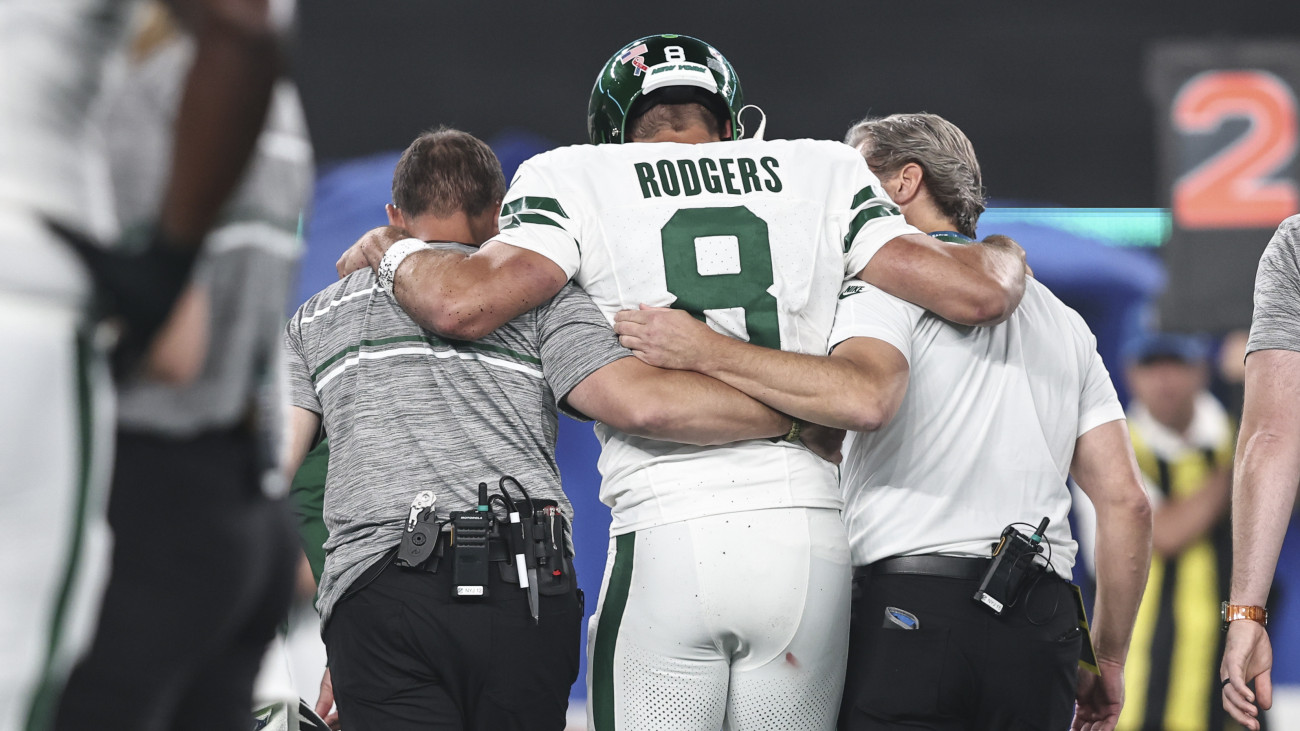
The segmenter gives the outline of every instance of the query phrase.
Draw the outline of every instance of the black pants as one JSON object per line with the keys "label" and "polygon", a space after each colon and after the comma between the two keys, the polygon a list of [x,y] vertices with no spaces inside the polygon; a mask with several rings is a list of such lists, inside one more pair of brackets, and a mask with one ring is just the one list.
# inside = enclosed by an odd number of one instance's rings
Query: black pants
{"label": "black pants", "polygon": [[338,603],[324,633],[340,722],[349,731],[459,730],[494,731],[563,731],[570,689],[577,676],[582,602],[576,590],[562,596],[540,597],[540,624],[533,624],[524,590],[500,580],[494,565],[490,571],[489,597],[481,600],[457,600],[452,597],[450,561],[446,558],[438,574],[389,566],[372,581]]}
{"label": "black pants", "polygon": [[74,669],[59,705],[56,729],[121,729],[125,731],[161,731],[167,729],[241,729],[250,727],[253,682],[269,642],[286,615],[291,598],[297,549],[285,505],[262,496],[251,437],[231,433],[176,440],[120,433],[108,516],[115,538],[110,577],[95,638],[88,656]]}
{"label": "black pants", "polygon": [[[889,574],[855,579],[848,668],[839,724],[841,731],[862,731],[882,729],[986,730],[1068,730],[1073,714],[1082,637],[1069,583],[1047,574],[1000,618],[971,600],[979,582],[939,577]],[[911,612],[919,621],[919,629],[907,630],[886,619],[886,606]]]}

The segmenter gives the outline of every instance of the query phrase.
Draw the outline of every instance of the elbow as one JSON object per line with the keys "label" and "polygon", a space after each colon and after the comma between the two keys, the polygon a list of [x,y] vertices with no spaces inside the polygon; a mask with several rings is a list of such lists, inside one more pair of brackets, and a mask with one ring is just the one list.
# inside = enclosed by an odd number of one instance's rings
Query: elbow
{"label": "elbow", "polygon": [[1019,298],[1012,293],[990,281],[988,286],[981,289],[967,304],[964,320],[959,320],[960,324],[979,326],[994,325],[1004,321],[1011,316],[1017,306]]}
{"label": "elbow", "polygon": [[[669,437],[676,419],[662,399],[652,399],[634,398],[620,400],[614,413],[607,414],[601,419],[605,424],[625,433],[645,438],[658,439]],[[679,435],[675,435],[672,441],[682,441]]]}
{"label": "elbow", "polygon": [[845,400],[850,409],[842,416],[842,423],[828,425],[860,432],[872,432],[884,427],[890,422],[896,413],[901,402],[902,394],[885,393],[871,389],[855,398]]}
{"label": "elbow", "polygon": [[1139,481],[1135,480],[1120,492],[1092,500],[1097,511],[1098,526],[1104,523],[1113,526],[1121,526],[1125,533],[1136,532],[1151,537],[1153,529],[1153,508],[1144,488]]}
{"label": "elbow", "polygon": [[409,314],[423,327],[445,338],[464,341],[476,341],[490,334],[495,329],[480,313],[475,313],[465,304],[445,298],[430,306],[412,308]]}
{"label": "elbow", "polygon": [[489,335],[495,329],[482,322],[466,318],[445,317],[436,319],[434,326],[429,328],[444,337],[456,340],[467,341],[477,341]]}
{"label": "elbow", "polygon": [[865,432],[874,432],[889,423],[883,409],[873,406],[855,409],[852,413],[846,415],[843,427],[854,431]]}
{"label": "elbow", "polygon": [[627,404],[621,416],[626,428],[621,429],[628,433],[649,438],[662,438],[670,432],[674,420],[668,408],[660,402],[650,401],[644,401],[639,403]]}
{"label": "elbow", "polygon": [[1125,500],[1118,506],[1123,515],[1127,516],[1133,529],[1148,537],[1148,543],[1153,539],[1153,511],[1150,500],[1141,485],[1136,485],[1134,490],[1130,491]]}

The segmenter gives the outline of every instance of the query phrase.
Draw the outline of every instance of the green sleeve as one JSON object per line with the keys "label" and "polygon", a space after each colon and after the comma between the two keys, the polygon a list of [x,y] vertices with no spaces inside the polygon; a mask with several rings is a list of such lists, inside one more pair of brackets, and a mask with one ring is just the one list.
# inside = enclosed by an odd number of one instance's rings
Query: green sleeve
{"label": "green sleeve", "polygon": [[290,488],[290,500],[295,514],[300,540],[318,585],[322,574],[325,557],[324,544],[329,535],[323,519],[323,505],[329,453],[328,437],[308,453],[295,475]]}

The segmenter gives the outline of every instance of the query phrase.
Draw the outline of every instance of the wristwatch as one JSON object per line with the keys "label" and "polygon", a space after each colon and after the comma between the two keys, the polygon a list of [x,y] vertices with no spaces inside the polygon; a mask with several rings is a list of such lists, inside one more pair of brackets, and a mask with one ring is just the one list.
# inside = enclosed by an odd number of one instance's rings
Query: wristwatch
{"label": "wristwatch", "polygon": [[1263,626],[1267,626],[1268,613],[1265,607],[1249,605],[1236,605],[1223,601],[1221,605],[1221,613],[1222,627],[1225,632],[1231,622],[1239,620],[1249,620],[1257,622]]}

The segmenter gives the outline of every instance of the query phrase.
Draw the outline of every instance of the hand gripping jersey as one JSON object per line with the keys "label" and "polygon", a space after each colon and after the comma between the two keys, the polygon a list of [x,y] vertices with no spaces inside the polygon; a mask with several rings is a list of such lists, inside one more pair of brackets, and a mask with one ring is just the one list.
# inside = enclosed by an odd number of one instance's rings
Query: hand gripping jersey
{"label": "hand gripping jersey", "polygon": [[[720,332],[762,346],[812,354],[825,354],[839,288],[845,278],[861,271],[880,247],[896,235],[919,232],[905,222],[861,157],[850,147],[834,142],[745,140],[703,144],[649,143],[567,147],[539,155],[522,165],[502,205],[500,241],[546,255],[587,291],[606,316],[644,304],[685,309]],[[697,447],[637,438],[598,424],[597,434],[603,444],[601,500],[613,509],[613,534],[714,514],[777,507],[840,507],[835,467],[798,445],[755,440],[719,447]]]}

